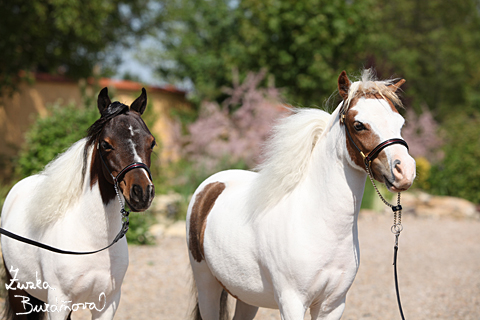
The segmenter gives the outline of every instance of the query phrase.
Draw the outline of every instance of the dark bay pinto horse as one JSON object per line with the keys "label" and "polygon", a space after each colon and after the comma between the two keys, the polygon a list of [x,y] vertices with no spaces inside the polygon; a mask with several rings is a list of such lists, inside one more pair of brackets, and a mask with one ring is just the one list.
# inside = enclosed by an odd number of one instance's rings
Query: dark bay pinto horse
{"label": "dark bay pinto horse", "polygon": [[[147,99],[145,88],[130,107],[119,102],[111,102],[106,87],[98,95],[98,106],[101,116],[88,130],[88,136],[72,145],[68,150],[49,163],[41,173],[26,178],[15,185],[7,196],[2,212],[1,221],[3,229],[60,249],[76,251],[90,251],[105,247],[112,242],[122,227],[121,202],[126,202],[133,211],[144,211],[149,207],[154,196],[154,188],[149,171],[151,154],[156,141],[141,117],[146,107]],[[48,312],[49,318],[63,320],[69,318],[72,310],[86,307],[91,310],[93,319],[113,319],[120,300],[121,285],[128,266],[128,251],[125,236],[107,250],[91,255],[65,255],[52,252],[2,236],[1,241],[4,263],[7,273],[8,295],[6,305],[10,318],[27,319],[39,318],[39,314],[33,312],[33,306]],[[145,165],[122,174],[124,168],[129,167],[132,163],[140,163]],[[115,179],[118,183],[118,198],[113,184]]]}

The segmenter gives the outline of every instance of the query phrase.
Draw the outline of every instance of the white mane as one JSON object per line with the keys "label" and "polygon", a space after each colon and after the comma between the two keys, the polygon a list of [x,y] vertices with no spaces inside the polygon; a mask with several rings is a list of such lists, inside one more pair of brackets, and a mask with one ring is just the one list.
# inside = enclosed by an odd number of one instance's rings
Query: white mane
{"label": "white mane", "polygon": [[[32,203],[35,204],[32,208],[30,213],[36,226],[45,226],[61,218],[69,207],[78,201],[83,191],[84,178],[82,173],[84,154],[86,139],[81,139],[70,147],[69,149],[52,160],[39,175],[43,176],[43,180],[37,188],[35,193],[32,198]],[[93,148],[90,148],[87,157],[88,160],[86,165],[89,165]]]}
{"label": "white mane", "polygon": [[282,119],[279,122],[273,129],[272,135],[265,147],[265,160],[261,165],[257,167],[259,174],[254,182],[251,194],[255,211],[259,212],[276,203],[287,194],[289,193],[301,182],[305,175],[310,162],[313,149],[323,132],[329,122],[330,116],[327,112],[317,109],[294,109],[292,115]]}

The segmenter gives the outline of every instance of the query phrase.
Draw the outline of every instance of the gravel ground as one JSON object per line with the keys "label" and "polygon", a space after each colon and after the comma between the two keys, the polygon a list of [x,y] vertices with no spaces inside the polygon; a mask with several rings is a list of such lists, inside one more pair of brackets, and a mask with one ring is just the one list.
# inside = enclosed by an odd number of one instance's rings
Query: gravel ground
{"label": "gravel ground", "polygon": [[[456,220],[452,218],[432,219],[405,216],[403,222],[405,229],[401,235],[398,262],[398,267],[401,295],[406,319],[480,319],[480,220]],[[130,246],[130,265],[123,284],[121,302],[115,318],[120,320],[153,319],[187,319],[192,302],[190,298],[191,280],[186,244],[180,232],[163,235],[156,246]],[[346,308],[342,319],[349,320],[400,319],[395,296],[392,265],[394,236],[390,233],[391,217],[380,215],[361,215],[359,222],[361,257],[361,265],[354,283],[347,296]],[[260,309],[255,319],[281,319],[278,310]],[[85,313],[74,314],[73,319],[88,319]],[[177,230],[181,230],[182,224],[177,224]],[[308,314],[305,319],[311,319]]]}

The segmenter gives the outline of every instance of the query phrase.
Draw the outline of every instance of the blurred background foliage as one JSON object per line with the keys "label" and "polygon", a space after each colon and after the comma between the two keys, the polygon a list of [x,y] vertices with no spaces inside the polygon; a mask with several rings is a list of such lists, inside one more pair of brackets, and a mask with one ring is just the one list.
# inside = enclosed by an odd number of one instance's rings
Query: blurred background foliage
{"label": "blurred background foliage", "polygon": [[13,1],[0,1],[0,70],[0,89],[5,90],[15,89],[19,80],[29,78],[29,71],[36,71],[65,74],[75,78],[91,76],[94,65],[102,64],[105,74],[112,73],[114,68],[119,64],[124,49],[132,46],[135,42],[150,26],[146,18],[148,13],[148,0],[93,0],[77,1],[55,0],[17,0]]}
{"label": "blurred background foliage", "polygon": [[[331,110],[337,104],[336,79],[342,70],[353,76],[364,68],[374,67],[379,78],[401,77],[408,81],[403,85],[406,123],[403,133],[417,162],[418,176],[414,186],[435,194],[458,196],[480,204],[480,170],[477,164],[480,157],[480,94],[480,0],[396,0],[264,0],[88,0],[80,2],[58,0],[0,1],[0,61],[9,61],[0,65],[0,90],[14,90],[19,80],[36,71],[66,74],[76,79],[92,75],[94,66],[101,66],[99,76],[113,76],[128,49],[161,81],[188,89],[194,110],[186,113],[174,110],[171,116],[178,119],[177,140],[182,159],[175,163],[155,163],[156,192],[166,193],[172,190],[181,193],[186,201],[198,184],[211,173],[228,168],[253,168],[259,160],[260,148],[273,120],[272,109],[284,102],[297,106],[320,106]],[[51,106],[51,118],[39,119],[27,136],[27,142],[18,161],[17,177],[21,178],[38,170],[58,152],[80,137],[94,120],[97,112],[89,101],[83,106]],[[365,206],[373,196],[373,189],[366,189]],[[128,73],[125,78],[142,80],[141,74]],[[147,123],[155,120],[152,115],[146,117]]]}

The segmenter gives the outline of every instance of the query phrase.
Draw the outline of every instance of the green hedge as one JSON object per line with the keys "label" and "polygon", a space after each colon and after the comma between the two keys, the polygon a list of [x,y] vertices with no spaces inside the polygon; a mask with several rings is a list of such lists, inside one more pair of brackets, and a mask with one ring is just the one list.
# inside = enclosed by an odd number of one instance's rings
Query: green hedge
{"label": "green hedge", "polygon": [[442,195],[446,195],[460,197],[476,203],[480,203],[480,114],[476,113],[472,115],[464,114],[457,115],[446,121],[442,127],[445,140],[445,144],[443,148],[444,156],[443,160],[439,163],[432,166],[428,181],[431,193]]}
{"label": "green hedge", "polygon": [[26,141],[23,147],[17,162],[16,173],[21,177],[25,177],[36,173],[40,171],[57,155],[63,152],[71,146],[75,142],[86,136],[86,131],[99,117],[98,111],[95,107],[80,108],[73,104],[68,104],[62,107],[59,103],[48,108],[50,116],[44,117],[38,117],[25,136]]}

